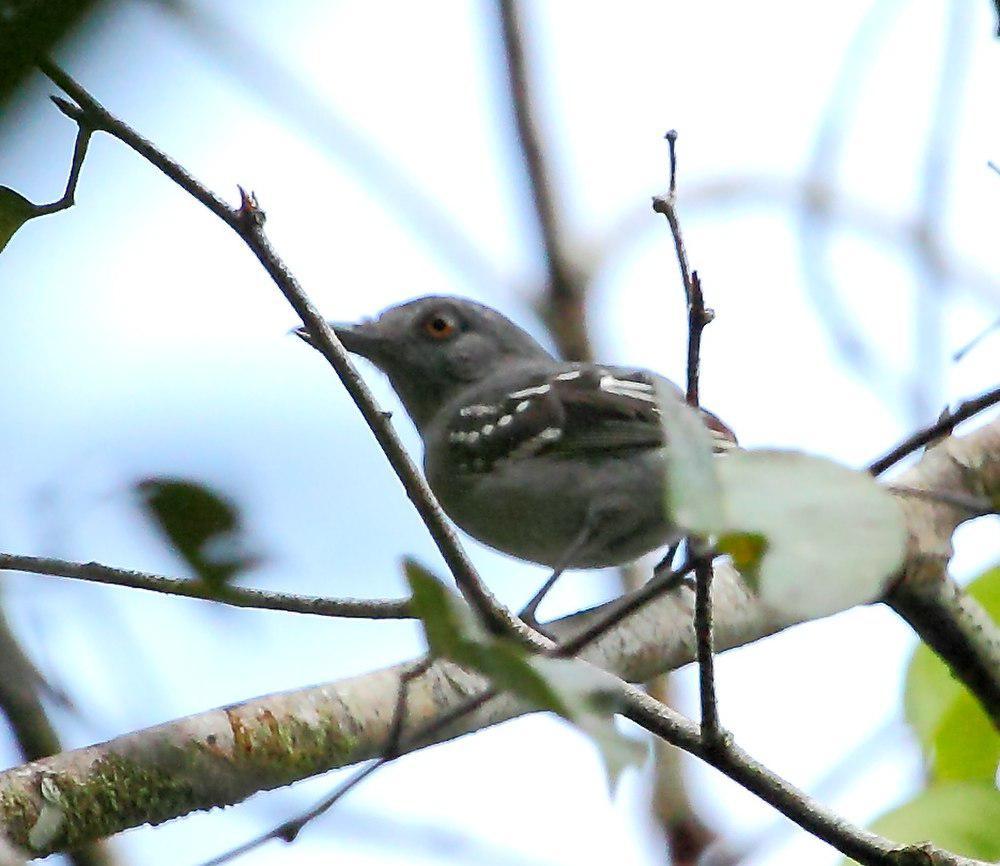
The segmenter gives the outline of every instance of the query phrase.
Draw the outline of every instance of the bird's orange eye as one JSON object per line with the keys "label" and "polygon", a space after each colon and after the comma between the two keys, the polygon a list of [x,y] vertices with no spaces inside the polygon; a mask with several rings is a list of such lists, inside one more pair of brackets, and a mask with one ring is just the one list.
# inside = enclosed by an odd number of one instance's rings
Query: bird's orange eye
{"label": "bird's orange eye", "polygon": [[437,313],[430,316],[424,321],[423,326],[425,333],[435,340],[444,340],[451,336],[456,330],[456,325],[453,319],[445,313]]}

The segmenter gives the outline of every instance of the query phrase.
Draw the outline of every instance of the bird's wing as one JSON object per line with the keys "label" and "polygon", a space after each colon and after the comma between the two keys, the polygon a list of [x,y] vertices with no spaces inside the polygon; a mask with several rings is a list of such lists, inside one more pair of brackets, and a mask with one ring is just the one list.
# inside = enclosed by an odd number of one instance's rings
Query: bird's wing
{"label": "bird's wing", "polygon": [[[585,456],[614,451],[659,448],[665,441],[657,399],[657,386],[678,390],[665,380],[658,380],[645,371],[585,364],[579,364],[519,377],[517,386],[483,402],[461,406],[450,431],[450,443],[473,468],[484,468],[500,460],[518,460],[542,453],[558,456]],[[703,412],[703,419],[713,436],[718,452],[737,444],[732,432],[712,413]]]}

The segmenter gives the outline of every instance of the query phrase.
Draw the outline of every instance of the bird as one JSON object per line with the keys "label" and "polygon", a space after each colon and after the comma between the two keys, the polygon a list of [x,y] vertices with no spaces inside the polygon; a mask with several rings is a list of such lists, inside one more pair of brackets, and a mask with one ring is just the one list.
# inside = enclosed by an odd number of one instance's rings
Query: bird
{"label": "bird", "polygon": [[[422,439],[424,476],[445,513],[460,528],[483,544],[519,559],[549,567],[553,573],[520,614],[533,626],[540,601],[565,570],[621,566],[679,540],[679,532],[665,514],[666,477],[665,432],[658,404],[658,392],[666,391],[683,400],[681,389],[662,376],[646,370],[591,362],[568,362],[557,359],[530,334],[494,308],[459,297],[432,294],[389,307],[374,318],[351,323],[329,322],[344,348],[376,365],[387,377]],[[734,432],[713,413],[697,409],[718,454],[738,446]],[[312,345],[307,328],[294,332]]]}

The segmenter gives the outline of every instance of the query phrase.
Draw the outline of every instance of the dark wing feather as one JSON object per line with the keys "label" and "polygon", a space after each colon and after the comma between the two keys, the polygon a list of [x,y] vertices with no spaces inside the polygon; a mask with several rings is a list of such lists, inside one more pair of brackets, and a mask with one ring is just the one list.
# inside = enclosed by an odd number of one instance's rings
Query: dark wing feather
{"label": "dark wing feather", "polygon": [[[523,459],[538,454],[557,456],[585,456],[616,451],[658,448],[664,444],[664,433],[656,400],[657,383],[650,374],[641,371],[583,364],[568,366],[556,372],[547,371],[519,377],[516,388],[506,390],[482,404],[470,404],[461,408],[451,427],[450,442],[470,468],[482,471],[498,461]],[[709,412],[703,415],[720,451],[735,445],[735,438],[725,425]]]}

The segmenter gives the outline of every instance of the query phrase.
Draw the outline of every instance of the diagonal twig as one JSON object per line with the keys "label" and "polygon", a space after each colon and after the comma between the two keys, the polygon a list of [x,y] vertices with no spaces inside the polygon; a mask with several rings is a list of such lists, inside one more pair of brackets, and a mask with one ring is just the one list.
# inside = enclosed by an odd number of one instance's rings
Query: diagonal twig
{"label": "diagonal twig", "polygon": [[953,412],[946,412],[934,423],[918,430],[903,440],[886,454],[870,463],[866,468],[873,475],[879,475],[915,451],[939,438],[950,434],[957,425],[990,407],[1000,403],[1000,386],[968,400],[959,404]]}
{"label": "diagonal twig", "polygon": [[75,120],[111,135],[135,151],[217,216],[239,236],[255,256],[308,329],[314,346],[332,366],[367,423],[433,539],[461,591],[489,628],[512,636],[529,645],[546,648],[549,642],[525,625],[499,602],[481,580],[426,482],[407,452],[389,419],[352,363],[346,350],[270,243],[264,231],[265,215],[253,194],[241,189],[241,204],[235,209],[197,180],[178,163],[109,112],[67,73],[47,59],[38,63],[42,71],[77,103],[76,107],[65,103],[59,107]]}

